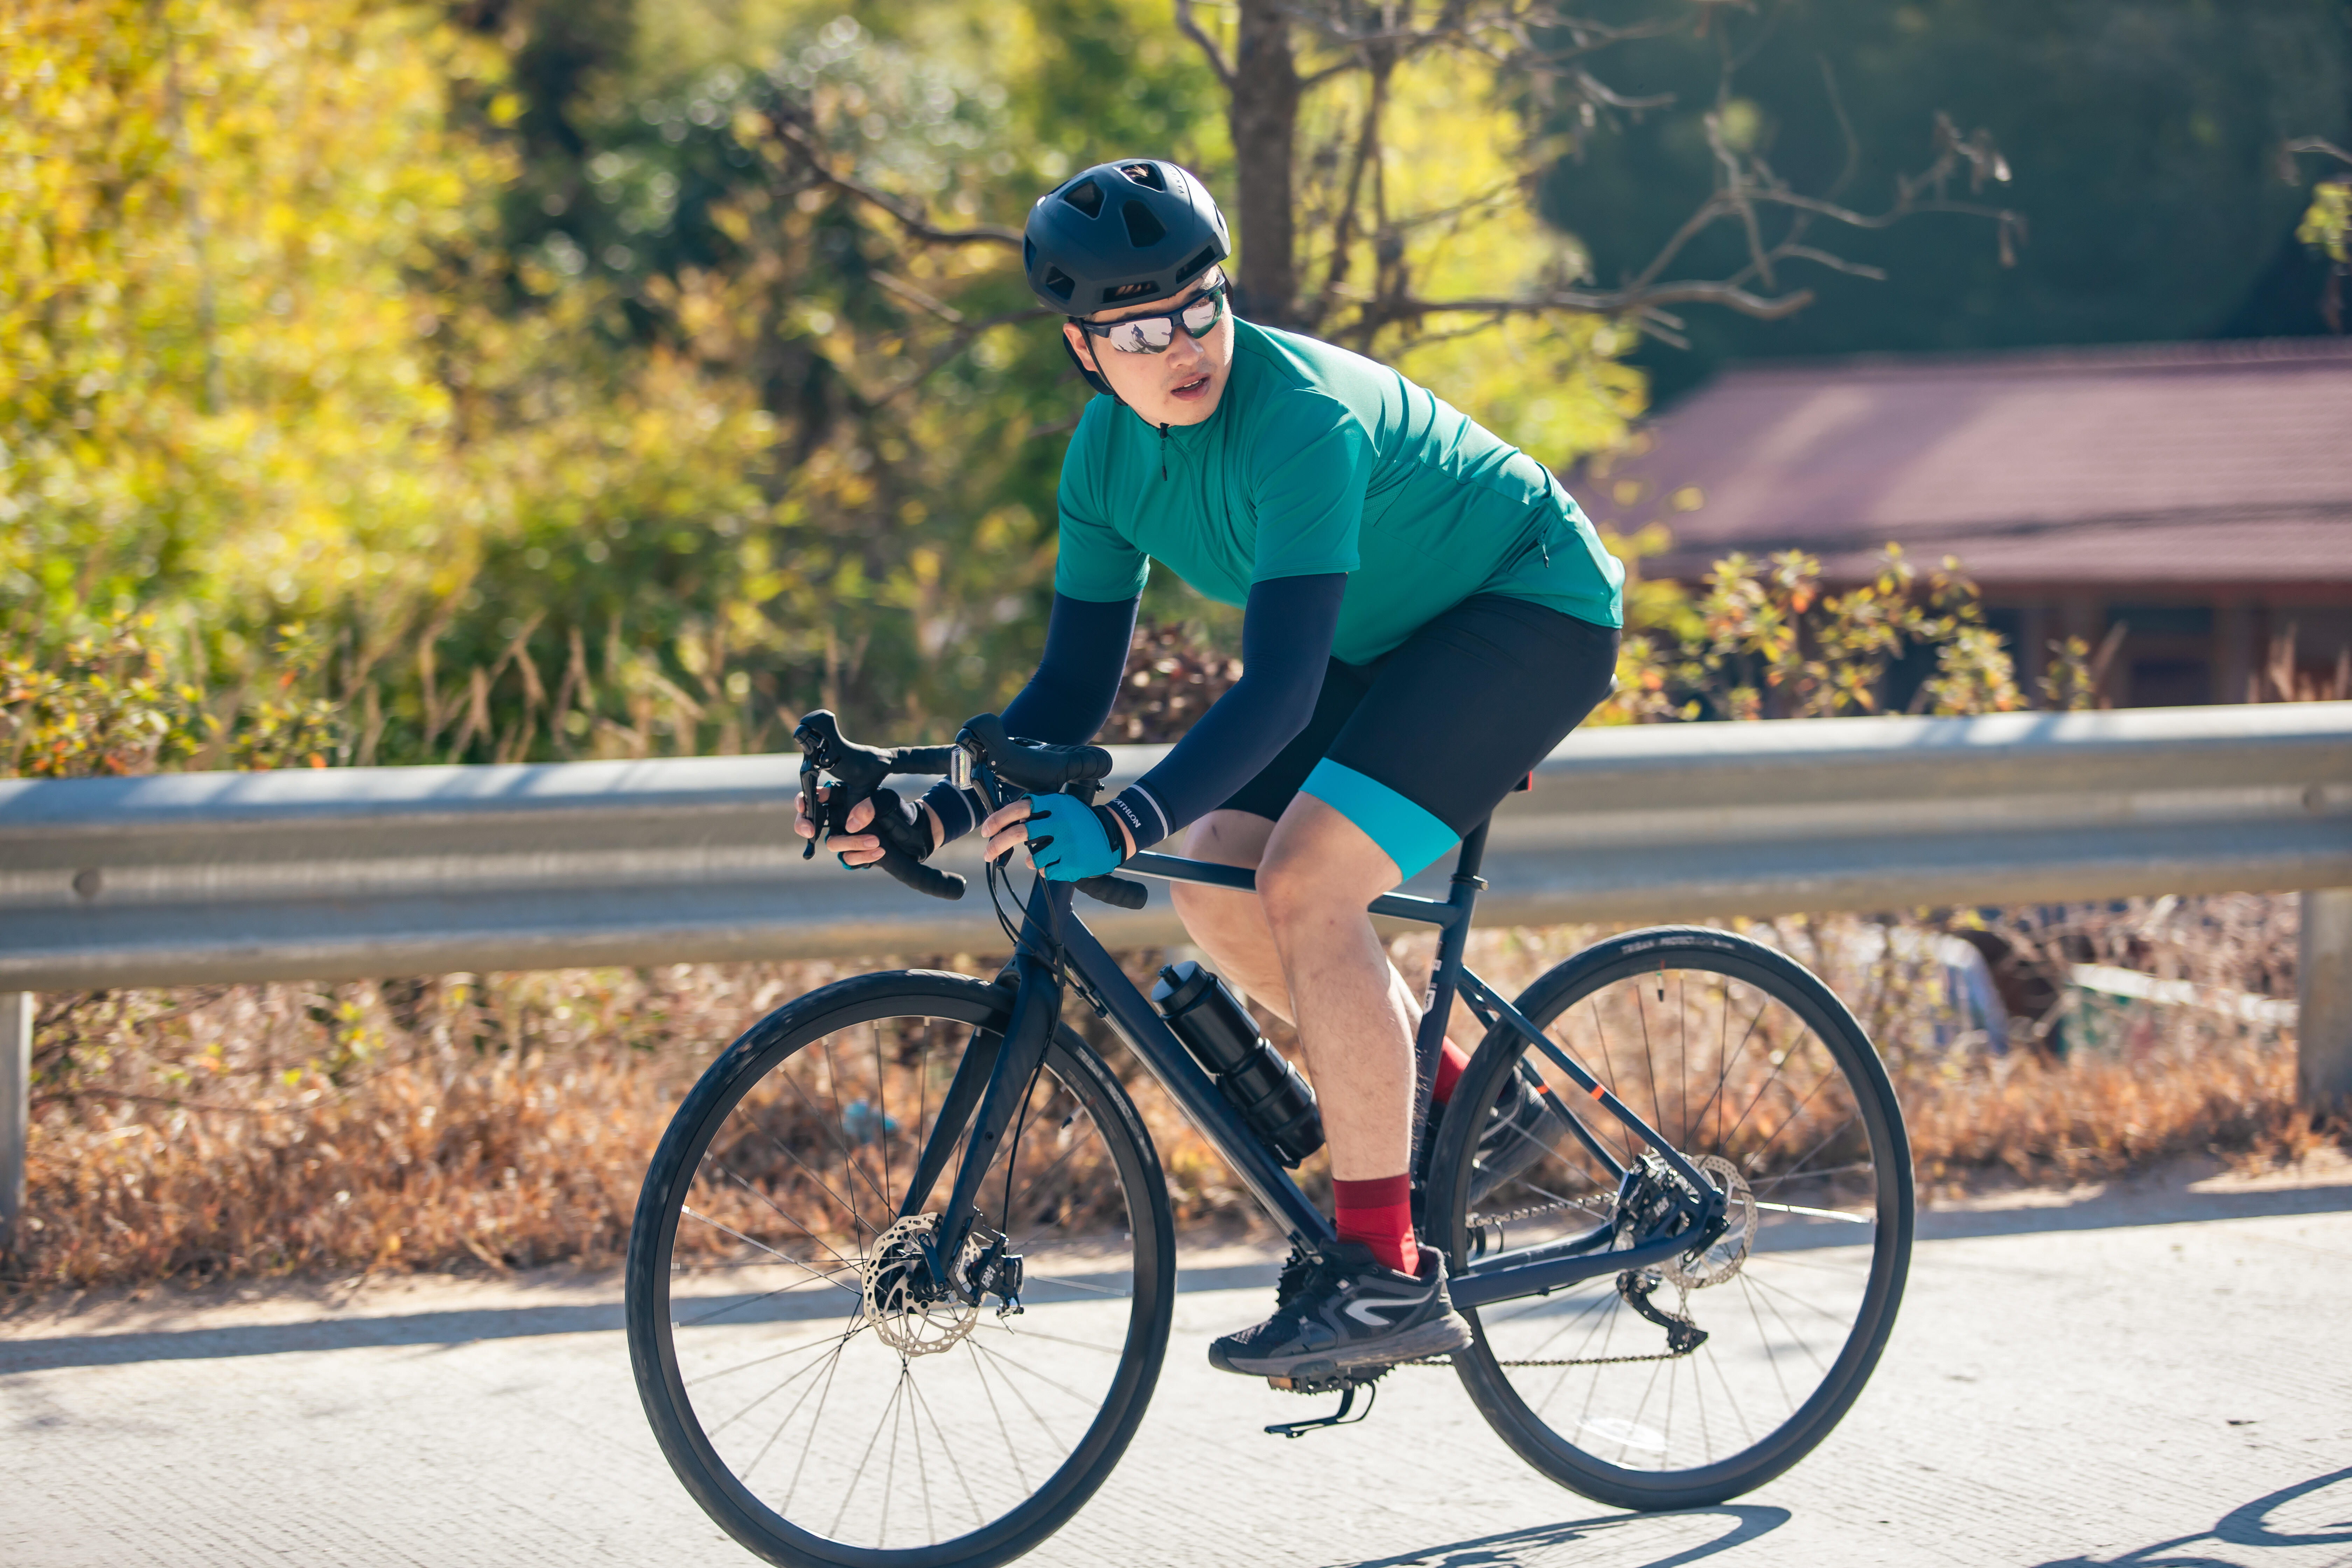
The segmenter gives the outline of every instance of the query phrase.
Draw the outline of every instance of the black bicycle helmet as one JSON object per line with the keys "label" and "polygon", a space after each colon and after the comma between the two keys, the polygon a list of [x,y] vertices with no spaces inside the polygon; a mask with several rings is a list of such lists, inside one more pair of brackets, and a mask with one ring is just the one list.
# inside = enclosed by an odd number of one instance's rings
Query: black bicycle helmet
{"label": "black bicycle helmet", "polygon": [[1140,158],[1091,166],[1037,200],[1025,225],[1024,245],[1025,277],[1035,297],[1049,309],[1075,318],[1124,303],[1165,298],[1177,294],[1231,253],[1227,222],[1200,180],[1171,162]]}

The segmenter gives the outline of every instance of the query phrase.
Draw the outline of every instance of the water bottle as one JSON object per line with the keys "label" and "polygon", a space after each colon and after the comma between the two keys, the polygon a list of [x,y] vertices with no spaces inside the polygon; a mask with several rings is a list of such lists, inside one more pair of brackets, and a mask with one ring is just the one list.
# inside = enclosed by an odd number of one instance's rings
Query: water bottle
{"label": "water bottle", "polygon": [[1291,1064],[1263,1037],[1245,1008],[1219,977],[1198,963],[1189,961],[1162,968],[1150,997],[1172,1029],[1212,1076],[1225,1099],[1286,1166],[1294,1167],[1323,1145],[1324,1135],[1313,1091]]}

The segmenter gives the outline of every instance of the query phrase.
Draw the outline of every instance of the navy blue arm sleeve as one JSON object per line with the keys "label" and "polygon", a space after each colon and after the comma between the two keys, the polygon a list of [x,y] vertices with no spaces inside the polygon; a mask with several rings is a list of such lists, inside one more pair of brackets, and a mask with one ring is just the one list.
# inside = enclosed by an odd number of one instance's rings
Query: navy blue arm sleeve
{"label": "navy blue arm sleeve", "polygon": [[1214,809],[1259,772],[1306,727],[1314,711],[1328,662],[1348,576],[1345,573],[1277,578],[1254,584],[1247,599],[1243,633],[1244,674],[1143,779],[1107,804],[1142,848]]}
{"label": "navy blue arm sleeve", "polygon": [[[1139,599],[1100,603],[1055,595],[1050,611],[1045,648],[1039,668],[1002,714],[1009,733],[1057,745],[1088,742],[1109,716],[1126,665]],[[976,793],[961,792],[944,783],[933,786],[922,798],[939,814],[945,839],[957,838],[978,824],[981,804]]]}

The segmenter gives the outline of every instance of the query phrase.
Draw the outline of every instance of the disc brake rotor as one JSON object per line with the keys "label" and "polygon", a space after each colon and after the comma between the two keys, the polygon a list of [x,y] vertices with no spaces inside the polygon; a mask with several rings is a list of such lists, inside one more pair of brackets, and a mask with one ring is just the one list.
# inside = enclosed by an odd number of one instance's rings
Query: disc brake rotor
{"label": "disc brake rotor", "polygon": [[[923,1259],[923,1242],[936,1228],[940,1215],[928,1214],[901,1217],[877,1237],[873,1251],[862,1265],[864,1316],[879,1340],[906,1358],[950,1351],[971,1331],[979,1318],[979,1304],[963,1302],[952,1290],[934,1295],[919,1287],[929,1277]],[[967,1272],[981,1250],[976,1238],[968,1236],[956,1273]]]}

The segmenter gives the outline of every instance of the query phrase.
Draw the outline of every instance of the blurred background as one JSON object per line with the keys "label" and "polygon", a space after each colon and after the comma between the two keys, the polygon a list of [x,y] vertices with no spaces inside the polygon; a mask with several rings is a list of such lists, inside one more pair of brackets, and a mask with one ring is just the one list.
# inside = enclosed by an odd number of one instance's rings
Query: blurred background
{"label": "blurred background", "polygon": [[[1021,286],[1012,240],[1034,195],[1092,161],[1152,152],[1204,174],[1235,218],[1245,312],[1381,354],[1560,471],[1643,576],[1619,719],[2227,700],[2336,691],[2352,626],[2352,362],[2342,357],[2352,15],[2342,0],[1605,2],[1513,22],[1504,9],[1096,0],[844,7],[782,0],[486,0],[394,6],[335,0],[22,1],[0,44],[0,764],[24,774],[733,752],[783,746],[793,713],[831,704],[860,732],[933,739],[1016,689],[1041,641],[1060,451],[1086,394]],[[1114,739],[1171,734],[1230,677],[1233,617],[1160,574]]]}
{"label": "blurred background", "polygon": [[[1355,0],[13,0],[0,31],[0,775],[531,761],[782,751],[800,711],[829,705],[865,740],[936,741],[1018,689],[1043,642],[1060,457],[1087,395],[1019,278],[1018,228],[1035,196],[1093,162],[1158,153],[1204,174],[1235,223],[1241,311],[1381,356],[1560,472],[1632,568],[1631,634],[1607,723],[2304,700],[2352,695],[2352,341],[2344,336],[2352,198],[2352,5],[2344,0],[1601,0],[1560,7]],[[44,995],[35,1037],[29,1280],[612,1257],[648,1147],[681,1086],[745,1020],[835,973],[828,964],[749,964]],[[2257,1163],[2298,1158],[2331,1137],[2294,1099],[2295,902],[2250,897],[1753,923],[1853,997],[1902,1081],[1926,1181],[2098,1173],[2207,1150]],[[1107,742],[1171,739],[1236,676],[1237,617],[1158,575]],[[1148,1106],[1188,1217],[1246,1210],[1215,1160],[1157,1102]],[[1594,931],[1486,932],[1475,959],[1509,990]]]}

